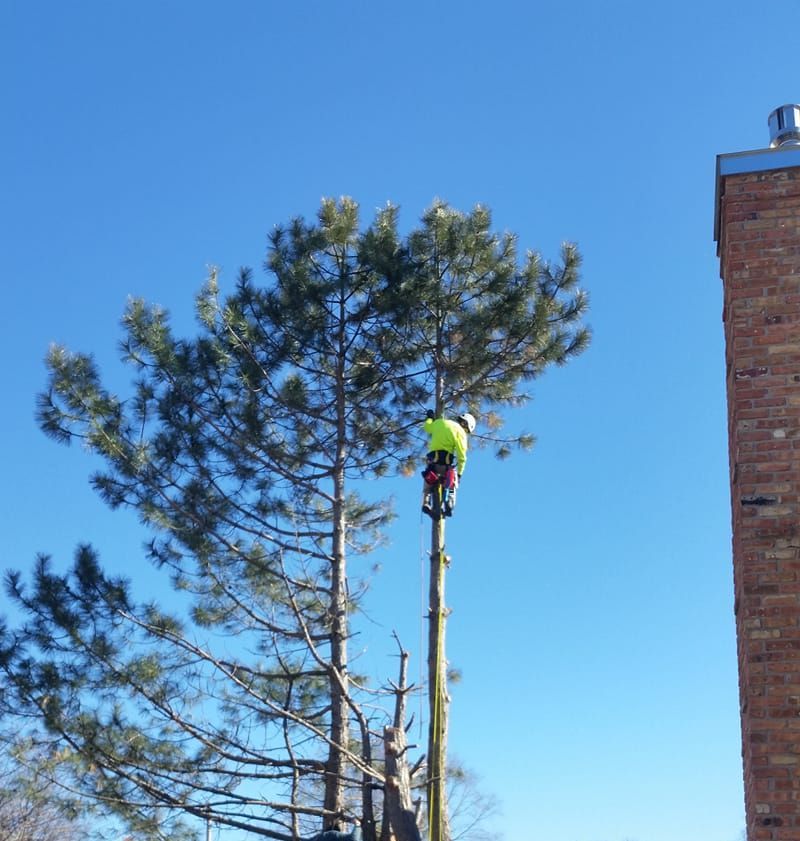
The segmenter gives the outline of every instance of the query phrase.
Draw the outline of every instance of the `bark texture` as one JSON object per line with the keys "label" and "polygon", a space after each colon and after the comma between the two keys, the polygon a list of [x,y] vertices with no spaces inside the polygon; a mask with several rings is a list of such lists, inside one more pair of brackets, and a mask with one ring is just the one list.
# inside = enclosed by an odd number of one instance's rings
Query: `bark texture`
{"label": "bark texture", "polygon": [[384,732],[384,742],[386,777],[385,786],[385,806],[395,841],[421,841],[421,835],[417,824],[410,791],[410,776],[406,759],[407,746],[405,732],[402,727],[385,727]]}
{"label": "bark texture", "polygon": [[445,520],[433,521],[431,541],[431,558],[429,600],[429,643],[428,666],[429,696],[429,722],[427,762],[427,792],[429,835],[431,841],[449,841],[450,835],[447,801],[446,780],[446,769],[449,698],[447,690],[447,668],[445,638],[447,612],[445,605]]}

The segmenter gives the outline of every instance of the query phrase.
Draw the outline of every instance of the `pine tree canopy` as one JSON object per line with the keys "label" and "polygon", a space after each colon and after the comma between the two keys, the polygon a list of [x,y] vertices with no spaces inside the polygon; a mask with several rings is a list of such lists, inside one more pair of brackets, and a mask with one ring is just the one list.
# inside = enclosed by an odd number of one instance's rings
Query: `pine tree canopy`
{"label": "pine tree canopy", "polygon": [[399,235],[397,209],[388,205],[362,230],[356,202],[323,200],[316,220],[295,219],[270,233],[263,283],[244,268],[227,296],[214,268],[196,299],[197,333],[192,339],[175,336],[167,312],[141,300],[130,301],[124,315],[121,354],[132,380],[128,395],[111,393],[91,355],[53,346],[47,358],[49,382],[37,405],[42,431],[63,444],[78,439],[104,465],[90,480],[107,505],[135,510],[148,533],[147,558],[168,573],[177,597],[139,602],[128,580],[106,573],[91,545],[78,546],[70,572],[59,574],[46,556],[38,558],[29,580],[18,572],[7,573],[7,589],[26,619],[17,627],[0,626],[0,703],[9,739],[36,738],[73,793],[121,821],[139,839],[192,837],[200,820],[288,841],[357,815],[366,841],[376,841],[382,820],[380,790],[385,776],[376,734],[393,721],[397,689],[369,686],[351,673],[347,645],[363,589],[349,577],[348,558],[374,548],[391,517],[390,501],[363,482],[401,471],[420,451],[419,424],[428,405],[442,412],[467,409],[483,418],[482,435],[501,453],[530,439],[520,434],[500,438],[501,412],[526,400],[526,385],[551,365],[562,365],[587,347],[586,296],[578,287],[579,254],[567,244],[556,266],[529,252],[520,263],[515,236],[492,232],[490,212],[480,206],[465,215],[437,201],[409,235]]}
{"label": "pine tree canopy", "polygon": [[[549,365],[562,365],[588,347],[590,335],[582,320],[589,304],[586,294],[578,287],[580,256],[575,245],[565,242],[558,266],[544,261],[535,252],[528,251],[520,266],[515,235],[492,232],[490,211],[480,206],[466,215],[438,201],[423,215],[421,227],[408,236],[408,257],[412,267],[399,293],[411,302],[405,326],[410,343],[417,351],[424,366],[418,373],[425,383],[425,391],[435,399],[437,414],[465,408],[488,421],[488,439],[503,424],[498,409],[520,405],[528,399],[526,384],[540,375]],[[525,446],[532,440],[523,435],[498,440],[497,453],[504,455],[509,441]]]}

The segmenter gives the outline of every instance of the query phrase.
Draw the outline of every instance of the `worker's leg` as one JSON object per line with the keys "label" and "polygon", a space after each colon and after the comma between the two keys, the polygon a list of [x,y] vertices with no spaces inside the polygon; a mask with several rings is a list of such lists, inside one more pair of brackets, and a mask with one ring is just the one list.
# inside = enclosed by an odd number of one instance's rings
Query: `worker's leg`
{"label": "worker's leg", "polygon": [[448,467],[448,471],[444,478],[446,490],[446,501],[444,509],[445,516],[451,516],[456,505],[457,477],[456,470],[452,467]]}
{"label": "worker's leg", "polygon": [[423,473],[422,506],[422,511],[427,514],[432,514],[432,506],[431,493],[438,480],[438,475],[436,471],[436,467],[429,463]]}
{"label": "worker's leg", "polygon": [[423,481],[422,498],[422,509],[423,513],[429,514],[431,513],[430,486],[427,482]]}

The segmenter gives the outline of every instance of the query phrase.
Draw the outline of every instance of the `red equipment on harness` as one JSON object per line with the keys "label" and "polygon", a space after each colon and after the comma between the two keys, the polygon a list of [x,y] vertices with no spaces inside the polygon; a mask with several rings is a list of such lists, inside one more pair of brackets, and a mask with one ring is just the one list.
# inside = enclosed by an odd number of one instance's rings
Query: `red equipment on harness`
{"label": "red equipment on harness", "polygon": [[422,477],[427,484],[432,486],[436,484],[439,480],[439,476],[436,471],[433,465],[429,465],[422,473]]}

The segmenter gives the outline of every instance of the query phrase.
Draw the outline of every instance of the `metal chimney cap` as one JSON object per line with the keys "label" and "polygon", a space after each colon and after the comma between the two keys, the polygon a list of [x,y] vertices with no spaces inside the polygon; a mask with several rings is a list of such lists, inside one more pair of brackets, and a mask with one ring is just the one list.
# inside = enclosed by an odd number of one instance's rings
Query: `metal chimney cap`
{"label": "metal chimney cap", "polygon": [[770,133],[770,148],[776,148],[786,146],[800,146],[800,104],[787,104],[777,108],[769,115],[768,122]]}

